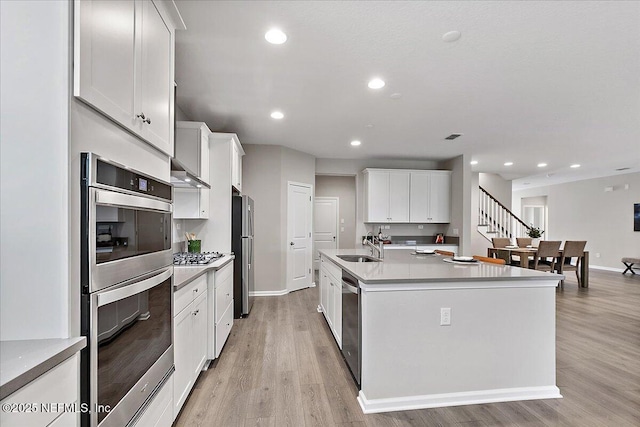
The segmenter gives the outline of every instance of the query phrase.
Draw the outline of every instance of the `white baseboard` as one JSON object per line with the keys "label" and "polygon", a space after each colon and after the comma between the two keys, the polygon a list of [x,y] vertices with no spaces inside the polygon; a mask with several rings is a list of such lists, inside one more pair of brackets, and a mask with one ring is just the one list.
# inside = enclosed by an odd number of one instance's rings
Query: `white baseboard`
{"label": "white baseboard", "polygon": [[452,393],[379,399],[368,400],[363,391],[360,391],[357,399],[364,414],[411,410],[441,407],[515,401],[559,398],[563,398],[557,386],[543,386],[537,387],[487,390],[468,392]]}
{"label": "white baseboard", "polygon": [[616,268],[601,266],[597,266],[589,264],[589,269],[602,270],[607,271],[618,272],[622,273],[624,270],[624,268]]}
{"label": "white baseboard", "polygon": [[256,291],[250,292],[250,296],[262,297],[263,296],[282,296],[287,294],[290,292],[286,289],[282,290],[272,291]]}

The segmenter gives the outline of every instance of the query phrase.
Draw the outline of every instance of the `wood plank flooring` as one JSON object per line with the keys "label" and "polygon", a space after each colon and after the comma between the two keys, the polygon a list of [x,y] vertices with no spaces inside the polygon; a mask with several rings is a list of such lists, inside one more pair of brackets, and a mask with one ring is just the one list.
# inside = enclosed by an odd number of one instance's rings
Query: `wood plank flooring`
{"label": "wood plank flooring", "polygon": [[236,321],[224,351],[208,371],[202,373],[176,422],[176,426],[245,426],[249,427],[376,426],[400,427],[407,426],[616,426],[640,426],[640,275],[632,276],[592,270],[589,289],[578,289],[574,275],[569,275],[563,288],[557,290],[557,383],[564,398],[453,407],[364,415],[356,401],[357,390],[322,314],[317,312],[318,288],[305,289],[285,296],[257,298],[250,317]]}

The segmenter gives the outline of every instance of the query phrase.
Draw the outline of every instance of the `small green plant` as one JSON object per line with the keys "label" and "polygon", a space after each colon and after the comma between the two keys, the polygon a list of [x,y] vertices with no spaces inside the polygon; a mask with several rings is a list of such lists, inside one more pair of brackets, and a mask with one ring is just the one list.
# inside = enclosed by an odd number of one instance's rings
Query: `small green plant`
{"label": "small green plant", "polygon": [[531,227],[528,229],[527,234],[529,237],[534,238],[540,238],[544,232],[544,230],[540,230],[540,228],[532,226],[534,225],[532,224],[531,223]]}

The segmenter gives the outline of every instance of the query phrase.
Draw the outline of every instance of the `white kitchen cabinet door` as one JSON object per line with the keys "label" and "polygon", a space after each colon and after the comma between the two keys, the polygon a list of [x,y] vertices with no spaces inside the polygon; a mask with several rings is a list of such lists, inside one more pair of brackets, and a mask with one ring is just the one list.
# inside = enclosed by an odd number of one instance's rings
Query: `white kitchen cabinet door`
{"label": "white kitchen cabinet door", "polygon": [[[93,106],[100,111],[128,128],[132,128],[136,123],[134,99],[135,56],[136,40],[135,30],[136,6],[134,0],[112,1],[82,1],[76,0],[74,4],[75,21],[74,34],[74,95]],[[117,25],[106,25],[105,17],[109,17],[109,22],[117,22]]]}
{"label": "white kitchen cabinet door", "polygon": [[193,385],[192,369],[191,368],[193,357],[191,346],[192,324],[192,319],[191,309],[194,303],[191,303],[174,318],[174,363],[175,367],[174,378],[174,403],[173,418],[176,418],[188,396]]}
{"label": "white kitchen cabinet door", "polygon": [[192,318],[192,326],[191,349],[193,357],[192,362],[192,376],[194,379],[194,383],[207,360],[207,341],[208,329],[207,312],[208,308],[207,293],[203,292],[193,303]]}
{"label": "white kitchen cabinet door", "polygon": [[389,205],[389,222],[396,222],[405,223],[409,222],[409,188],[410,176],[409,172],[401,171],[389,172],[389,191],[388,195]]}
{"label": "white kitchen cabinet door", "polygon": [[233,326],[233,300],[226,309],[219,322],[216,324],[215,329],[216,336],[215,339],[216,348],[215,357],[219,357],[221,352]]}
{"label": "white kitchen cabinet door", "polygon": [[432,171],[430,175],[429,200],[430,222],[439,223],[449,223],[451,219],[451,171]]}
{"label": "white kitchen cabinet door", "polygon": [[140,6],[141,10],[139,33],[140,46],[136,58],[138,75],[136,80],[138,92],[136,110],[144,114],[146,118],[139,121],[139,131],[143,138],[166,153],[173,155],[173,146],[171,136],[172,125],[173,83],[171,70],[172,58],[172,34],[155,5],[152,1],[143,1]]}
{"label": "white kitchen cabinet door", "polygon": [[200,167],[199,176],[201,180],[208,184],[210,183],[210,157],[209,136],[211,132],[205,124],[203,124],[203,128],[201,128],[200,133]]}
{"label": "white kitchen cabinet door", "polygon": [[366,174],[365,179],[366,198],[367,206],[365,212],[366,217],[364,222],[390,222],[389,207],[389,191],[390,185],[389,176],[389,172],[383,171],[371,171]]}
{"label": "white kitchen cabinet door", "polygon": [[244,153],[240,146],[234,141],[232,143],[232,186],[240,192],[242,191],[242,157]]}
{"label": "white kitchen cabinet door", "polygon": [[206,189],[186,188],[174,188],[174,208],[173,219],[209,219],[209,194],[210,190]]}
{"label": "white kitchen cabinet door", "polygon": [[173,376],[171,376],[165,383],[155,396],[152,401],[141,415],[134,422],[133,427],[171,427],[173,420],[173,398]]}
{"label": "white kitchen cabinet door", "polygon": [[426,171],[424,172],[411,172],[410,177],[410,222],[417,223],[427,223],[431,221],[430,216],[429,204],[430,196],[430,173]]}
{"label": "white kitchen cabinet door", "polygon": [[328,276],[326,270],[322,267],[319,273],[320,277],[320,306],[326,319],[328,317],[328,297],[329,289]]}
{"label": "white kitchen cabinet door", "polygon": [[334,309],[333,312],[333,333],[339,348],[342,348],[341,336],[342,332],[342,285],[341,280],[336,280],[332,290],[334,291],[333,298]]}

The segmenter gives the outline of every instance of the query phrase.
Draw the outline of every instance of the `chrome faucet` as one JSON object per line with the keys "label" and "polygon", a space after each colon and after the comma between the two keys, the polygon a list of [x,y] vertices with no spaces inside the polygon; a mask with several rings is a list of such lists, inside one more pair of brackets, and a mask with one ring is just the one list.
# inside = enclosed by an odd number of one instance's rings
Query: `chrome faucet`
{"label": "chrome faucet", "polygon": [[377,239],[378,243],[378,245],[373,244],[370,240],[366,239],[363,240],[363,244],[370,247],[371,251],[371,255],[373,256],[374,250],[377,250],[379,260],[384,258],[384,245],[382,240],[375,237],[373,237],[374,241]]}

